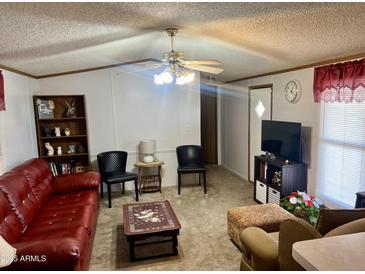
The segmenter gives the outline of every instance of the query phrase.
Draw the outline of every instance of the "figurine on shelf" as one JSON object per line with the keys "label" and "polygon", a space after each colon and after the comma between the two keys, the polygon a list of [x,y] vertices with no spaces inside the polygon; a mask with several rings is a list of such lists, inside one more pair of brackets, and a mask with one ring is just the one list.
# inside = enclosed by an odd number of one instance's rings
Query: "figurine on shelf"
{"label": "figurine on shelf", "polygon": [[66,136],[70,136],[71,132],[69,128],[65,128],[64,132]]}
{"label": "figurine on shelf", "polygon": [[62,155],[62,147],[58,146],[60,147],[57,147],[57,155],[60,155],[58,156]]}
{"label": "figurine on shelf", "polygon": [[281,175],[282,177],[281,171],[275,171],[274,176],[272,180],[272,182],[278,186],[282,185],[281,184]]}
{"label": "figurine on shelf", "polygon": [[71,154],[76,153],[76,145],[74,144],[70,144],[69,147],[68,153]]}
{"label": "figurine on shelf", "polygon": [[55,105],[53,100],[49,100],[48,102],[48,106],[49,110],[53,111],[55,109]]}
{"label": "figurine on shelf", "polygon": [[42,126],[42,129],[43,137],[51,137],[51,132],[50,128],[46,127],[47,126]]}
{"label": "figurine on shelf", "polygon": [[70,103],[66,101],[65,102],[65,103],[67,107],[66,113],[66,117],[71,118],[75,118],[77,115],[76,110],[75,101],[74,101]]}
{"label": "figurine on shelf", "polygon": [[84,147],[80,144],[78,147],[77,151],[79,152],[77,153],[85,153],[85,151]]}
{"label": "figurine on shelf", "polygon": [[55,135],[58,137],[62,136],[61,135],[61,128],[59,127],[55,127]]}
{"label": "figurine on shelf", "polygon": [[52,146],[51,146],[49,142],[47,142],[46,141],[45,146],[47,150],[47,155],[49,156],[53,156],[54,154],[54,150]]}

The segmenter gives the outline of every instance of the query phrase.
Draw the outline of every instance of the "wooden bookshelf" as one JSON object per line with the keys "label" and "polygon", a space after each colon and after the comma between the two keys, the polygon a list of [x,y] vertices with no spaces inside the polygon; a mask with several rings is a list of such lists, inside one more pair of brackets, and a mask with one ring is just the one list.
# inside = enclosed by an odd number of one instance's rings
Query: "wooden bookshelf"
{"label": "wooden bookshelf", "polygon": [[[286,196],[290,195],[291,192],[299,190],[300,191],[307,191],[307,165],[301,162],[290,162],[286,163],[284,159],[277,158],[271,159],[263,155],[253,157],[255,159],[254,182],[254,201],[261,203],[275,203],[279,204],[281,199]],[[273,179],[276,172],[281,172],[281,180],[280,184],[274,183]]]}
{"label": "wooden bookshelf", "polygon": [[[88,171],[90,166],[89,148],[88,141],[88,136],[86,118],[85,99],[84,95],[34,95],[33,99],[37,135],[38,151],[39,157],[51,163],[55,163],[58,167],[58,174],[62,174],[62,167],[67,167],[65,171],[70,172],[68,169],[72,164],[71,174],[77,170]],[[49,101],[53,101],[54,107],[51,112],[51,117],[43,117],[39,105],[40,99],[42,103]],[[75,116],[69,117],[67,115],[67,107],[66,102],[70,103],[74,103],[76,111]],[[48,155],[45,145],[48,141],[54,149],[54,155]],[[56,136],[55,131],[55,127],[61,127],[61,136]],[[57,155],[57,147],[61,147],[62,151],[62,155]],[[66,127],[70,130],[70,135],[66,136],[65,132]],[[75,147],[75,151],[70,153],[70,145]]]}

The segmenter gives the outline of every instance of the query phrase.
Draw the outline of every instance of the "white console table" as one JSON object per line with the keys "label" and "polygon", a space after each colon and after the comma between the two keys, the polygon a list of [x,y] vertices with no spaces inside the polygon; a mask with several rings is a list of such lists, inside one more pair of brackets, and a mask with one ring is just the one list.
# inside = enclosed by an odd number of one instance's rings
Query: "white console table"
{"label": "white console table", "polygon": [[322,238],[297,242],[293,244],[292,254],[294,259],[307,270],[314,271],[314,270],[325,271],[365,271],[365,261],[364,257],[365,251],[365,232],[360,233],[350,234],[340,236],[326,237]]}

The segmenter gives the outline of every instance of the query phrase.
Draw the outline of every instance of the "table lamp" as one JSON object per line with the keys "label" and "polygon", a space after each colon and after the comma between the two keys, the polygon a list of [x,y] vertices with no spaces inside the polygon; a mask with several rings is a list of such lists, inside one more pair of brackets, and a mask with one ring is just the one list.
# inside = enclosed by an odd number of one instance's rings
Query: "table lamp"
{"label": "table lamp", "polygon": [[142,140],[140,143],[139,148],[142,159],[144,163],[151,163],[155,161],[156,142],[156,140]]}

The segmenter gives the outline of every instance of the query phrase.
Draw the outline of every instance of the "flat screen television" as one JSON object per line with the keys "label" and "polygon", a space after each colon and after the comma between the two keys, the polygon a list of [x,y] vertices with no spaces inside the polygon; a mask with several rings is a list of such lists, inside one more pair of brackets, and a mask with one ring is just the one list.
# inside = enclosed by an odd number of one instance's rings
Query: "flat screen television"
{"label": "flat screen television", "polygon": [[271,153],[280,158],[286,159],[292,161],[300,161],[301,143],[301,123],[288,122],[267,120],[262,120],[262,128],[261,149],[262,151]]}

